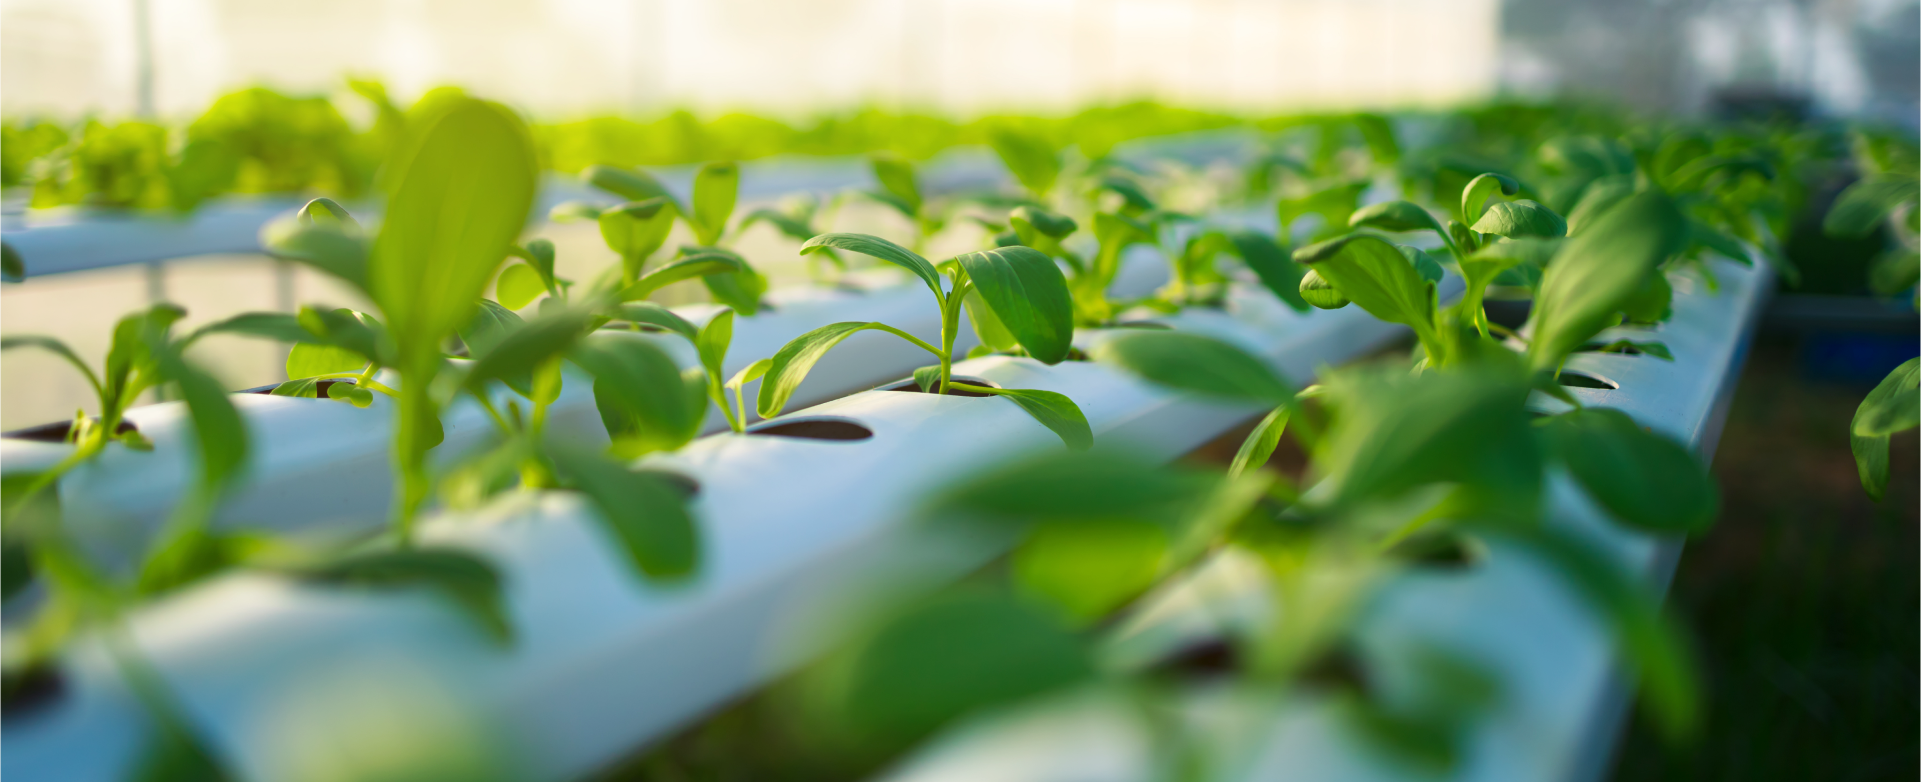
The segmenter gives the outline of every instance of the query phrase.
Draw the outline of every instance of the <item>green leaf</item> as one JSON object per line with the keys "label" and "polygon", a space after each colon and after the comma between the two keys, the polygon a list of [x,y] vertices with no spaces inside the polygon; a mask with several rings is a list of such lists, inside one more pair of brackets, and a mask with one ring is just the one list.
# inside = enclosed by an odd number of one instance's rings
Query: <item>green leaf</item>
{"label": "green leaf", "polygon": [[1881,502],[1884,498],[1889,476],[1889,466],[1890,436],[1885,435],[1868,437],[1850,433],[1850,446],[1857,465],[1857,470],[1864,490],[1873,502]]}
{"label": "green leaf", "polygon": [[788,342],[771,359],[771,363],[758,392],[756,411],[761,418],[772,418],[779,414],[811,369],[829,350],[857,332],[865,330],[892,330],[883,324],[868,322],[840,322],[816,328]]}
{"label": "green leaf", "polygon": [[1295,253],[1294,260],[1306,265],[1338,290],[1340,294],[1381,320],[1412,326],[1418,332],[1432,329],[1434,299],[1431,282],[1426,281],[1396,246],[1377,236],[1352,234],[1303,248]]}
{"label": "green leaf", "polygon": [[1685,221],[1668,196],[1657,191],[1646,191],[1628,197],[1564,243],[1546,269],[1530,315],[1531,339],[1528,356],[1536,370],[1558,367],[1567,354],[1599,333],[1657,271],[1657,266],[1677,251],[1685,237]]}
{"label": "green leaf", "polygon": [[27,274],[22,257],[18,251],[9,244],[0,241],[0,281],[17,283],[25,280]]}
{"label": "green leaf", "polygon": [[1315,308],[1332,310],[1346,307],[1351,301],[1315,270],[1308,268],[1301,278],[1297,291],[1303,300]]}
{"label": "green leaf", "polygon": [[832,702],[840,717],[857,731],[900,739],[916,736],[969,712],[1021,699],[1087,678],[1095,671],[1079,641],[1060,622],[1036,606],[1005,594],[972,591],[941,596],[889,619],[838,661],[847,675],[836,678]]}
{"label": "green leaf", "polygon": [[846,233],[828,233],[814,237],[802,245],[801,254],[806,254],[828,247],[842,249],[870,256],[903,267],[916,275],[932,290],[938,300],[945,301],[940,274],[931,263],[916,253],[882,238],[864,234]]}
{"label": "green leaf", "polygon": [[1541,472],[1538,448],[1525,407],[1529,386],[1519,378],[1496,372],[1451,373],[1429,372],[1414,376],[1383,370],[1378,372],[1356,371],[1329,377],[1328,384],[1335,391],[1333,405],[1343,412],[1324,442],[1325,454],[1316,460],[1317,471],[1336,484],[1334,501],[1342,504],[1391,499],[1419,487],[1442,482],[1492,487],[1520,499],[1538,492]]}
{"label": "green leaf", "polygon": [[1596,502],[1619,520],[1631,526],[1659,533],[1700,533],[1712,526],[1719,509],[1718,491],[1712,477],[1685,447],[1663,436],[1646,431],[1620,410],[1591,407],[1552,417],[1543,430],[1551,449]]}
{"label": "green leaf", "polygon": [[1662,322],[1670,316],[1673,290],[1664,273],[1657,269],[1645,279],[1640,288],[1620,306],[1625,320],[1630,323],[1651,324]]}
{"label": "green leaf", "polygon": [[1171,520],[1187,512],[1219,484],[1218,476],[1150,461],[1137,454],[1105,449],[1097,451],[1061,451],[1036,455],[991,467],[930,498],[926,511],[929,516],[1001,524],[1039,519],[1088,520],[1126,518]]}
{"label": "green leaf", "polygon": [[366,356],[348,349],[325,345],[303,343],[292,346],[284,366],[286,374],[293,379],[310,379],[318,376],[361,371],[369,361]]}
{"label": "green leaf", "polygon": [[707,251],[679,258],[649,273],[621,290],[618,295],[621,302],[630,302],[644,299],[667,285],[695,278],[738,273],[747,268],[736,255],[723,251]]}
{"label": "green leaf", "polygon": [[278,258],[297,261],[342,280],[356,290],[364,293],[371,291],[368,273],[369,249],[365,240],[358,235],[349,233],[336,226],[305,223],[297,219],[283,219],[270,222],[261,228],[260,243],[268,253]]}
{"label": "green leaf", "polygon": [[587,312],[568,308],[550,309],[523,325],[508,332],[475,358],[462,381],[464,386],[476,394],[484,393],[484,384],[490,380],[505,380],[524,394],[532,394],[528,386],[535,368],[568,351],[585,333],[591,321]]}
{"label": "green leaf", "polygon": [[298,398],[318,398],[318,381],[310,377],[281,382],[269,392],[269,395]]}
{"label": "green leaf", "polygon": [[1292,241],[1290,231],[1295,221],[1309,214],[1318,214],[1324,217],[1327,229],[1337,229],[1348,224],[1351,216],[1358,207],[1359,198],[1371,184],[1368,180],[1355,180],[1338,183],[1312,192],[1300,198],[1282,198],[1277,201],[1277,215],[1283,234],[1288,236],[1288,241]]}
{"label": "green leaf", "polygon": [[500,274],[495,285],[496,300],[508,310],[519,310],[529,305],[537,298],[548,291],[538,271],[528,264],[518,263],[507,266]]}
{"label": "green leaf", "polygon": [[1869,270],[1870,288],[1877,294],[1892,296],[1914,288],[1921,279],[1921,253],[1910,249],[1892,249],[1876,257],[1871,263]]}
{"label": "green leaf", "polygon": [[80,371],[90,384],[98,396],[105,396],[105,390],[101,380],[79,355],[63,342],[53,337],[34,335],[0,336],[0,351],[26,347],[36,348],[50,352],[66,361]]}
{"label": "green leaf", "polygon": [[1427,210],[1411,202],[1397,200],[1370,205],[1354,211],[1347,221],[1350,228],[1370,228],[1392,232],[1404,232],[1422,230],[1431,230],[1444,233],[1444,228]]}
{"label": "green leaf", "polygon": [[1603,557],[1594,546],[1548,526],[1540,526],[1526,533],[1514,529],[1500,534],[1521,543],[1540,556],[1609,624],[1625,660],[1635,669],[1642,692],[1640,703],[1658,730],[1672,741],[1685,740],[1698,728],[1701,712],[1698,669],[1682,628],[1660,610],[1659,597],[1617,565]]}
{"label": "green leaf", "polygon": [[607,245],[621,256],[626,278],[635,279],[641,274],[646,260],[662,246],[668,237],[677,214],[670,199],[663,197],[658,197],[643,201],[626,203],[603,211],[598,218],[600,232]]}
{"label": "green leaf", "polygon": [[180,729],[185,726],[155,726],[142,748],[130,777],[137,782],[230,782],[233,778],[210,751],[203,740]]}
{"label": "green leaf", "polygon": [[333,562],[294,572],[306,581],[346,589],[390,590],[420,588],[438,594],[459,609],[494,641],[504,644],[512,640],[513,632],[503,600],[501,578],[492,564],[471,553],[444,548],[417,547],[354,554]]}
{"label": "green leaf", "polygon": [[597,511],[594,517],[637,574],[648,580],[683,579],[695,573],[700,559],[700,543],[697,527],[679,492],[663,478],[645,471],[629,470],[625,465],[591,449],[555,444],[548,451],[563,479],[584,494]]}
{"label": "green leaf", "polygon": [[1420,278],[1426,282],[1437,283],[1445,276],[1445,271],[1438,261],[1421,249],[1406,245],[1396,245],[1397,249],[1403,256],[1415,269]]}
{"label": "green leaf", "polygon": [[1474,178],[1463,190],[1461,208],[1462,219],[1471,223],[1478,221],[1484,212],[1487,200],[1497,192],[1509,198],[1519,193],[1520,185],[1518,181],[1505,175],[1494,173],[1484,173]]}
{"label": "green leaf", "polygon": [[923,204],[923,200],[913,164],[905,158],[891,152],[879,152],[870,156],[870,165],[876,179],[886,191],[900,201],[904,213],[911,216],[919,214]]}
{"label": "green leaf", "polygon": [[682,335],[691,342],[697,340],[698,328],[666,307],[652,302],[628,302],[620,305],[617,311],[619,319],[638,324],[654,325]]}
{"label": "green leaf", "polygon": [[596,378],[593,389],[611,436],[630,438],[633,448],[641,452],[676,449],[693,438],[706,411],[705,394],[690,398],[679,368],[667,354],[647,341],[617,334],[595,334],[580,340],[569,356],[572,360]]}
{"label": "green leaf", "polygon": [[421,121],[422,129],[389,164],[396,174],[382,227],[370,253],[368,270],[372,298],[379,303],[404,370],[426,376],[440,359],[440,342],[467,322],[478,299],[524,225],[531,208],[538,177],[532,140],[525,125],[510,110],[496,104],[462,98],[453,99]]}
{"label": "green leaf", "polygon": [[1267,234],[1251,230],[1228,232],[1233,250],[1248,268],[1254,271],[1265,287],[1296,311],[1306,311],[1310,306],[1301,293],[1301,283],[1308,270],[1292,260],[1280,244]]}
{"label": "green leaf", "polygon": [[1034,359],[1050,365],[1065,360],[1072,347],[1073,325],[1073,306],[1064,275],[1050,257],[1034,249],[1016,246],[963,254],[954,258],[971,280],[976,290],[1006,328]]}
{"label": "green leaf", "polygon": [[583,201],[568,201],[555,205],[549,212],[549,219],[558,223],[565,223],[581,221],[597,221],[605,210],[601,205]]}
{"label": "green leaf", "polygon": [[1070,398],[1060,393],[1035,389],[999,389],[954,382],[954,388],[986,393],[1013,401],[1039,423],[1056,433],[1070,450],[1084,451],[1093,446],[1093,434],[1084,414]]}
{"label": "green leaf", "polygon": [[536,238],[512,249],[511,255],[526,261],[545,283],[554,283],[556,252],[552,242],[544,238]]}
{"label": "green leaf", "polygon": [[[384,327],[370,316],[343,308],[326,310],[303,306],[296,317],[301,326],[316,337],[320,343],[346,349],[362,356],[361,366],[365,364],[367,358],[377,358],[386,354]],[[295,345],[296,351],[302,345]]]}
{"label": "green leaf", "polygon": [[699,170],[694,178],[693,193],[694,209],[691,222],[699,244],[707,246],[718,245],[734,208],[738,193],[739,167],[732,163],[708,163]]}
{"label": "green leaf", "polygon": [[1567,223],[1558,214],[1531,199],[1493,204],[1472,226],[1472,230],[1486,234],[1493,234],[1513,238],[1527,237],[1560,238],[1567,234]]}
{"label": "green leaf", "polygon": [[1890,373],[1871,391],[1859,406],[1851,424],[1851,434],[1860,437],[1884,437],[1921,426],[1921,369],[1921,359],[1909,359]]}
{"label": "green leaf", "polygon": [[1060,155],[1051,143],[1037,134],[1004,127],[990,132],[988,139],[990,145],[1010,172],[1036,199],[1045,201],[1060,174],[1062,165]]}
{"label": "green leaf", "polygon": [[730,273],[715,273],[702,276],[701,280],[714,300],[734,310],[744,317],[752,317],[761,309],[763,297],[770,286],[768,279],[729,251],[719,251],[741,263],[740,270]]}
{"label": "green leaf", "polygon": [[1158,575],[1171,547],[1166,528],[1139,520],[1117,519],[1086,522],[1043,522],[1033,526],[1012,556],[1011,569],[1015,581],[1023,591],[1041,598],[1079,625],[1097,620],[1150,587]]}
{"label": "green leaf", "polygon": [[602,165],[592,165],[582,170],[581,178],[590,185],[633,202],[645,201],[657,197],[665,197],[678,209],[679,205],[668,190],[657,179],[643,171]]}
{"label": "green leaf", "polygon": [[1239,448],[1228,469],[1228,477],[1238,477],[1252,470],[1258,469],[1265,465],[1277,448],[1291,414],[1289,406],[1279,406],[1261,420]]}
{"label": "green leaf", "polygon": [[177,343],[182,350],[202,337],[214,334],[232,334],[289,343],[314,342],[318,338],[301,325],[295,315],[286,313],[246,312],[195,329]]}
{"label": "green leaf", "polygon": [[1018,340],[986,302],[981,293],[976,289],[970,289],[963,303],[971,326],[981,343],[980,347],[992,351],[1011,351],[1019,346]]}
{"label": "green leaf", "polygon": [[710,377],[717,382],[721,379],[723,366],[731,341],[735,316],[732,310],[722,310],[706,323],[700,330],[694,342],[697,350],[700,362]]}
{"label": "green leaf", "polygon": [[1921,202],[1921,181],[1911,174],[1878,174],[1865,177],[1846,188],[1837,198],[1824,220],[1823,229],[1827,234],[1843,237],[1863,237],[1874,231],[1900,204]]}
{"label": "green leaf", "polygon": [[750,364],[739,371],[726,382],[725,387],[731,389],[739,389],[747,383],[763,378],[772,363],[771,359],[761,358]]}
{"label": "green leaf", "polygon": [[492,350],[510,334],[522,327],[526,323],[518,314],[499,304],[483,300],[467,326],[460,330],[459,335],[465,344],[470,358],[476,358]]}
{"label": "green leaf", "polygon": [[1579,200],[1567,214],[1569,237],[1585,230],[1586,226],[1637,192],[1638,185],[1633,174],[1619,174],[1598,178],[1586,187]]}
{"label": "green leaf", "polygon": [[329,198],[321,197],[310,200],[296,215],[296,219],[307,224],[333,227],[351,233],[359,233],[363,228],[342,205]]}
{"label": "green leaf", "polygon": [[249,447],[245,425],[220,382],[186,361],[172,350],[162,350],[160,360],[163,370],[179,391],[192,419],[195,446],[199,459],[201,485],[210,493],[216,493],[230,484],[246,465]]}
{"label": "green leaf", "polygon": [[[327,386],[327,395],[329,399],[345,402],[362,409],[368,408],[373,400],[373,393],[352,383],[337,382]],[[435,438],[436,444],[439,438]]]}
{"label": "green leaf", "polygon": [[818,234],[806,220],[773,209],[763,208],[748,213],[740,222],[738,230],[743,231],[758,222],[766,222],[774,226],[780,233],[788,238],[804,242]]}
{"label": "green leaf", "polygon": [[1056,240],[1063,239],[1078,230],[1078,225],[1072,218],[1030,205],[1022,205],[1011,211],[1009,218],[1010,223],[1017,226],[1021,223],[1025,223],[1040,235]]}
{"label": "green leaf", "polygon": [[1290,402],[1294,392],[1289,384],[1263,361],[1232,344],[1212,337],[1175,331],[1142,331],[1118,336],[1096,345],[1089,355],[1096,361],[1117,366],[1159,385],[1229,399],[1256,402],[1269,406]]}

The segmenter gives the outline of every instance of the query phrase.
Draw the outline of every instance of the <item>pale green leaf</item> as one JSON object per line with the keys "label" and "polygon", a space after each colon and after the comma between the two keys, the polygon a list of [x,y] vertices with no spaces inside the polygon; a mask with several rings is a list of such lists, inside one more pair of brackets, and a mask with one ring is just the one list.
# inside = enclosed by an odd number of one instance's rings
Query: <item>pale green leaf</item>
{"label": "pale green leaf", "polygon": [[518,263],[508,266],[502,271],[495,284],[496,300],[508,310],[519,310],[529,305],[537,298],[547,292],[545,285],[537,270],[528,264]]}
{"label": "pale green leaf", "polygon": [[1037,250],[1016,246],[963,254],[954,259],[966,272],[975,289],[1004,326],[1033,358],[1047,364],[1058,363],[1066,358],[1072,346],[1073,328],[1073,306],[1065,278],[1052,259]]}

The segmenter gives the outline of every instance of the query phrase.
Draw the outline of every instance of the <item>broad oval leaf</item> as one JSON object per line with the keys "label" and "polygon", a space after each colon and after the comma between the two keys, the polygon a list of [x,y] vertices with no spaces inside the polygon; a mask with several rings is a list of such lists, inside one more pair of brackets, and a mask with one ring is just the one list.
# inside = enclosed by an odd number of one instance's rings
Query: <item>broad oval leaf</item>
{"label": "broad oval leaf", "polygon": [[988,306],[1012,335],[1033,358],[1049,365],[1064,361],[1072,347],[1073,327],[1073,305],[1064,275],[1050,257],[1032,248],[1016,246],[962,254],[955,258]]}
{"label": "broad oval leaf", "polygon": [[1243,230],[1227,233],[1233,250],[1248,268],[1252,270],[1267,288],[1296,311],[1306,311],[1310,305],[1301,293],[1301,283],[1308,270],[1292,260],[1282,247],[1273,237],[1259,231]]}
{"label": "broad oval leaf", "polygon": [[518,310],[527,306],[546,291],[545,284],[537,270],[528,264],[517,263],[508,266],[502,271],[495,283],[496,301],[508,310]]}
{"label": "broad oval leaf", "polygon": [[628,302],[620,305],[617,310],[619,319],[638,324],[653,325],[679,334],[691,341],[696,340],[699,330],[691,323],[669,309],[659,304],[651,302]]}
{"label": "broad oval leaf", "polygon": [[677,214],[670,200],[663,196],[644,201],[627,203],[602,211],[598,218],[600,233],[608,246],[621,256],[624,269],[628,278],[637,278],[641,273],[646,259],[659,250],[668,237]]}
{"label": "broad oval leaf", "polygon": [[1021,589],[1055,606],[1077,623],[1094,622],[1152,585],[1168,555],[1171,542],[1165,527],[1131,518],[1085,522],[1045,522],[1035,525],[1011,556],[1011,573]]}
{"label": "broad oval leaf", "polygon": [[898,154],[882,151],[870,156],[870,165],[876,179],[887,192],[900,200],[905,213],[912,215],[918,214],[923,204],[919,183],[912,163]]}
{"label": "broad oval leaf", "polygon": [[370,360],[364,355],[352,350],[328,345],[301,343],[292,347],[284,364],[284,369],[288,377],[295,380],[342,373],[361,371]]}
{"label": "broad oval leaf", "polygon": [[1877,228],[1887,216],[1902,204],[1921,202],[1921,181],[1912,175],[1882,174],[1867,177],[1851,185],[1840,194],[1824,219],[1823,230],[1830,235],[1849,237],[1866,236]]}
{"label": "broad oval leaf", "polygon": [[1720,509],[1718,494],[1713,478],[1685,447],[1665,437],[1646,431],[1620,410],[1592,407],[1559,415],[1549,420],[1543,431],[1555,455],[1594,500],[1616,518],[1630,526],[1661,533],[1698,533],[1708,530]]}
{"label": "broad oval leaf", "polygon": [[1433,309],[1432,284],[1426,281],[1396,246],[1375,235],[1352,234],[1303,248],[1295,253],[1295,260],[1306,265],[1335,287],[1341,294],[1381,320],[1408,325],[1417,329],[1431,328]]}
{"label": "broad oval leaf", "polygon": [[1392,232],[1404,232],[1422,230],[1444,231],[1442,225],[1424,208],[1411,202],[1397,200],[1370,205],[1354,211],[1347,221],[1350,228],[1370,228]]}
{"label": "broad oval leaf", "polygon": [[468,324],[460,330],[459,334],[467,349],[469,358],[476,358],[492,350],[510,334],[523,326],[525,322],[519,315],[497,303],[483,300]]}
{"label": "broad oval leaf", "polygon": [[1463,189],[1461,209],[1463,219],[1471,223],[1479,220],[1484,211],[1488,199],[1498,192],[1502,195],[1510,197],[1519,194],[1520,186],[1518,181],[1505,175],[1490,172],[1477,176]]}
{"label": "broad oval leaf", "polygon": [[1093,446],[1091,427],[1077,404],[1064,394],[1036,389],[1000,389],[955,382],[954,388],[986,393],[1008,399],[1020,407],[1039,423],[1058,435],[1070,450],[1085,451]]}
{"label": "broad oval leaf", "polygon": [[1060,174],[1062,165],[1059,153],[1048,140],[1035,133],[1003,127],[989,133],[989,143],[1013,176],[1036,198],[1045,200]]}
{"label": "broad oval leaf", "polygon": [[333,226],[308,224],[295,219],[282,219],[270,222],[261,228],[260,243],[268,253],[278,258],[297,261],[340,279],[361,292],[369,292],[368,265],[369,250],[365,240]]}
{"label": "broad oval leaf", "polygon": [[724,309],[707,322],[700,330],[694,341],[701,364],[713,381],[718,383],[721,379],[722,367],[731,342],[735,315],[733,311]]}
{"label": "broad oval leaf", "polygon": [[[1861,474],[1861,485],[1871,500],[1880,501],[1888,489],[1888,437],[1895,429],[1889,426],[1901,420],[1892,407],[1902,407],[1911,392],[1921,385],[1921,359],[1909,359],[1881,380],[1854,411],[1854,421],[1848,425],[1848,448],[1854,452],[1854,466]],[[1885,434],[1862,434],[1866,432],[1885,432]]]}
{"label": "broad oval leaf", "polygon": [[512,250],[513,255],[527,261],[546,282],[553,282],[556,252],[553,242],[545,238],[535,238]]}
{"label": "broad oval leaf", "polygon": [[1030,205],[1023,205],[1014,209],[1010,214],[1010,223],[1015,217],[1025,222],[1041,234],[1057,240],[1074,233],[1078,228],[1077,223],[1070,217],[1058,214]]}
{"label": "broad oval leaf", "polygon": [[847,250],[870,256],[905,268],[925,282],[939,300],[945,300],[940,274],[931,263],[916,253],[889,241],[872,235],[851,233],[828,233],[814,237],[803,244],[800,253],[805,254],[829,247]]}
{"label": "broad oval leaf", "polygon": [[1564,219],[1543,205],[1531,200],[1520,200],[1494,204],[1472,226],[1472,231],[1514,238],[1526,237],[1557,238],[1567,235],[1567,225]]}
{"label": "broad oval leaf", "polygon": [[735,163],[710,163],[703,166],[695,175],[693,189],[693,209],[692,222],[699,244],[710,246],[719,244],[737,200],[740,171]]}
{"label": "broad oval leaf", "polygon": [[968,712],[1026,698],[1092,676],[1094,668],[1080,641],[1042,608],[1007,594],[979,591],[942,596],[890,619],[836,662],[845,670],[831,701],[845,723],[867,735],[881,735],[897,740],[919,735]]}
{"label": "broad oval leaf", "polygon": [[467,321],[473,307],[524,226],[532,206],[538,175],[532,139],[525,125],[513,112],[497,104],[463,98],[451,100],[419,124],[422,128],[389,163],[397,175],[368,264],[369,290],[384,315],[405,369],[425,376],[439,360],[439,343]]}
{"label": "broad oval leaf", "polygon": [[564,353],[582,336],[590,322],[588,313],[579,310],[563,308],[545,312],[508,333],[487,351],[476,356],[463,381],[467,388],[479,394],[485,381],[527,378],[540,365]]}
{"label": "broad oval leaf", "polygon": [[1261,420],[1238,449],[1229,466],[1228,473],[1230,478],[1241,476],[1251,470],[1259,469],[1267,463],[1278,446],[1291,415],[1291,407],[1281,406],[1276,408]]}
{"label": "broad oval leaf", "polygon": [[576,446],[554,446],[548,451],[562,477],[585,496],[597,511],[594,515],[623,556],[641,577],[652,581],[684,578],[696,572],[700,558],[699,531],[680,493],[664,479],[643,470],[634,470],[596,451]]}
{"label": "broad oval leaf", "polygon": [[679,258],[657,269],[622,289],[618,295],[620,301],[627,302],[644,299],[660,289],[670,284],[694,278],[739,273],[745,268],[737,256],[723,252],[705,252]]}
{"label": "broad oval leaf", "polygon": [[1341,309],[1352,302],[1315,270],[1310,268],[1303,274],[1297,290],[1303,301],[1314,307],[1321,309]]}
{"label": "broad oval leaf", "polygon": [[693,437],[706,410],[705,397],[690,397],[680,369],[664,351],[644,340],[612,334],[595,334],[580,340],[569,354],[570,358],[595,378],[594,390],[598,406],[612,406],[635,431],[610,431],[610,435],[632,435],[636,451],[673,450]]}
{"label": "broad oval leaf", "polygon": [[1174,331],[1144,331],[1114,337],[1095,346],[1090,355],[1096,361],[1117,366],[1159,385],[1230,399],[1256,402],[1270,406],[1290,401],[1294,393],[1291,385],[1262,360],[1227,342],[1211,337]]}
{"label": "broad oval leaf", "polygon": [[1911,429],[1921,424],[1921,358],[1908,360],[1895,369],[1872,390],[1859,406],[1851,425],[1852,434],[1861,437],[1883,437]]}
{"label": "broad oval leaf", "polygon": [[581,171],[582,180],[595,187],[634,202],[643,201],[658,197],[665,197],[678,207],[671,193],[655,178],[646,172],[634,169],[626,169],[603,165],[591,165]]}
{"label": "broad oval leaf", "polygon": [[1566,355],[1596,335],[1675,251],[1685,239],[1685,222],[1671,200],[1659,191],[1647,191],[1628,197],[1564,243],[1544,273],[1530,316],[1532,335],[1528,355],[1535,369],[1557,368]]}
{"label": "broad oval leaf", "polygon": [[384,327],[370,316],[344,308],[325,310],[303,306],[297,317],[301,326],[318,338],[317,342],[346,349],[368,359],[383,360],[389,356]]}
{"label": "broad oval leaf", "polygon": [[774,355],[760,386],[756,402],[756,411],[761,418],[772,418],[779,414],[813,366],[832,348],[859,331],[873,329],[882,330],[886,328],[881,324],[869,322],[842,322],[819,327],[804,334],[787,343]]}

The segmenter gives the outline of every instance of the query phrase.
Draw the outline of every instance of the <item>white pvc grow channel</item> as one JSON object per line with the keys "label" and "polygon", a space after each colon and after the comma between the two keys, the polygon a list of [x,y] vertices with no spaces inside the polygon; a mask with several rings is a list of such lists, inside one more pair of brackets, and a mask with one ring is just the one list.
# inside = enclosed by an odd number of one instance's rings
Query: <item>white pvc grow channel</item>
{"label": "white pvc grow channel", "polygon": [[[1492,782],[1585,782],[1605,778],[1629,696],[1610,633],[1546,564],[1496,540],[1473,566],[1458,570],[1416,569],[1397,578],[1358,620],[1358,651],[1390,701],[1416,680],[1410,657],[1421,648],[1453,650],[1501,674],[1503,693],[1495,711],[1475,728],[1453,773],[1422,778]],[[1711,461],[1755,324],[1774,279],[1767,268],[1716,264],[1721,291],[1710,294],[1698,278],[1677,279],[1673,319],[1656,330],[1620,329],[1601,338],[1660,339],[1675,355],[1672,363],[1646,356],[1578,353],[1567,367],[1619,384],[1615,390],[1569,388],[1585,405],[1613,407],[1691,447],[1705,461]],[[1090,689],[970,721],[953,729],[885,777],[891,782],[937,782],[990,778],[1004,782],[1129,781],[1157,779],[1150,755],[1153,733],[1131,705]],[[1332,782],[1406,779],[1415,774],[1357,733],[1325,698],[1305,690],[1283,706],[1218,687],[1196,686],[1190,693],[1194,714],[1211,714],[1206,733],[1245,762],[1219,778]],[[1184,582],[1171,585],[1128,620],[1110,653],[1119,665],[1144,664],[1266,620],[1272,608],[1264,566],[1231,549]],[[1550,522],[1580,534],[1664,591],[1672,575],[1683,540],[1638,534],[1607,519],[1565,474],[1550,477]]]}
{"label": "white pvc grow channel", "polygon": [[[669,588],[642,583],[601,536],[579,501],[564,494],[505,504],[477,517],[440,516],[422,526],[426,540],[482,550],[502,567],[517,644],[509,650],[488,645],[465,620],[426,596],[321,591],[258,575],[231,575],[152,606],[132,621],[138,642],[217,751],[248,778],[270,778],[278,755],[261,731],[275,724],[289,694],[357,663],[403,665],[417,682],[439,681],[459,703],[454,711],[495,725],[520,750],[532,778],[565,778],[592,771],[790,667],[822,640],[792,626],[885,575],[908,573],[925,583],[953,576],[994,553],[993,541],[934,541],[908,524],[921,497],[950,479],[1012,449],[1061,447],[1057,438],[1007,401],[875,389],[775,420],[849,420],[873,432],[870,440],[843,442],[729,434],[701,439],[665,462],[701,485],[693,509],[702,521],[704,564],[693,582]],[[127,772],[147,724],[98,646],[82,642],[62,658],[65,688],[58,701],[7,726],[1,771],[18,780],[111,780]],[[1257,411],[1176,396],[1099,365],[1071,362],[1050,368],[1025,359],[992,357],[960,363],[957,372],[1003,385],[1056,390],[1077,400],[1101,441],[1122,440],[1168,459],[1204,443]],[[1236,315],[1191,312],[1170,319],[1175,325],[1220,334],[1257,350],[1290,376],[1307,379],[1318,365],[1346,360],[1403,332],[1354,308],[1294,314],[1266,293],[1235,296]],[[322,734],[315,741],[352,741],[346,734]]]}
{"label": "white pvc grow channel", "polygon": [[[392,402],[382,395],[366,410],[332,400],[235,393],[232,398],[246,422],[254,451],[245,483],[217,511],[218,524],[288,531],[324,526],[350,531],[380,522],[391,503]],[[141,550],[191,484],[195,461],[191,423],[181,402],[134,407],[126,416],[155,446],[149,452],[114,447],[63,477],[58,490],[69,522],[108,559],[124,560]],[[771,293],[772,311],[737,320],[724,372],[731,373],[775,352],[786,342],[813,328],[840,321],[878,321],[892,324],[929,341],[938,343],[939,317],[924,286],[894,284],[860,293],[807,287]],[[794,407],[824,401],[897,378],[932,360],[924,351],[890,335],[863,331],[823,358],[794,396]],[[587,378],[570,373],[549,413],[549,431],[559,438],[606,442]],[[446,440],[433,453],[444,464],[490,441],[497,429],[481,407],[464,398],[442,415]],[[69,444],[0,438],[0,475],[45,470],[72,451]],[[1131,296],[1150,291],[1164,280],[1166,261],[1142,246],[1130,255],[1116,293]],[[676,335],[635,335],[665,347],[683,367],[698,365],[690,344]],[[718,310],[712,305],[688,305],[677,310],[698,325]],[[710,410],[704,426],[709,433],[727,428],[719,410]],[[956,348],[965,351],[975,340],[964,320]],[[744,389],[750,400],[759,387],[757,380]],[[510,393],[499,388],[501,405]]]}

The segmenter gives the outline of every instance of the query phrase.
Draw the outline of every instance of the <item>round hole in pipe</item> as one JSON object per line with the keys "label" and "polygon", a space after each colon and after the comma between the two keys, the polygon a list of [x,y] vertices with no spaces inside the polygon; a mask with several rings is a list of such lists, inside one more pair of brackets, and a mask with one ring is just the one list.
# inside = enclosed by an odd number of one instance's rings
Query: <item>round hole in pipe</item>
{"label": "round hole in pipe", "polygon": [[1565,386],[1584,388],[1608,390],[1614,390],[1620,388],[1619,384],[1607,379],[1580,371],[1563,369],[1556,378],[1558,383]]}
{"label": "round hole in pipe", "polygon": [[701,488],[699,481],[690,476],[680,472],[656,467],[643,467],[634,470],[634,472],[648,475],[659,479],[666,483],[680,495],[683,500],[693,500],[699,495]]}
{"label": "round hole in pipe", "polygon": [[873,436],[872,430],[854,421],[842,418],[822,417],[812,417],[773,422],[746,430],[748,435],[782,437],[830,441],[857,441],[869,439]]}

